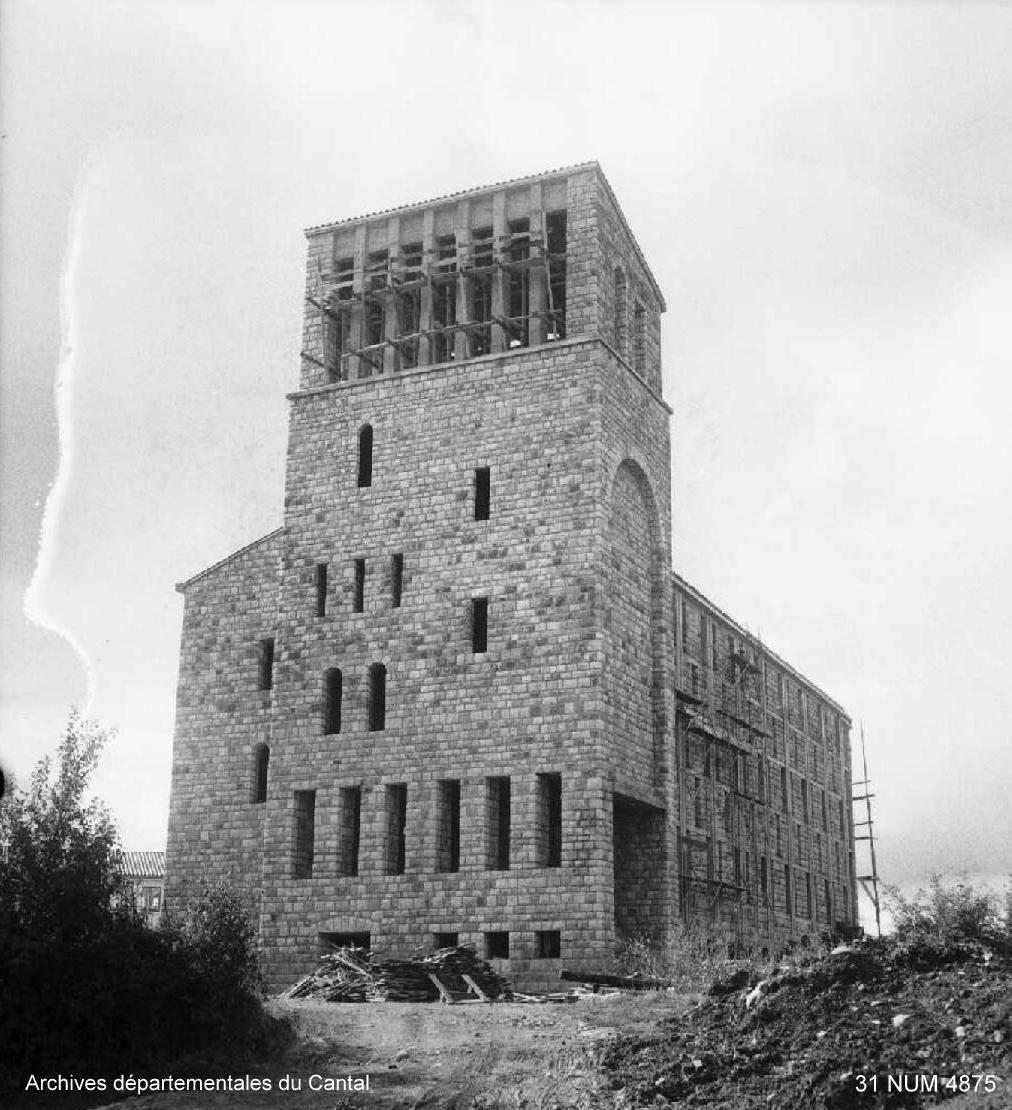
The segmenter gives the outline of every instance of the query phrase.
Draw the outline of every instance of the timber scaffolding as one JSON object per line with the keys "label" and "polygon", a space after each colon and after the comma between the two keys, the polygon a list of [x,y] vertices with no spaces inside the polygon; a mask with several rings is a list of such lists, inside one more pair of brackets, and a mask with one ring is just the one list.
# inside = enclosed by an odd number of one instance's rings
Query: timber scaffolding
{"label": "timber scaffolding", "polygon": [[857,880],[871,902],[874,911],[877,936],[881,937],[881,908],[875,844],[875,837],[871,801],[875,796],[871,791],[871,782],[868,773],[863,721],[860,728],[863,779],[853,782],[852,803],[860,808],[862,802],[866,813],[863,819],[854,818],[853,822],[855,829],[860,828],[865,831],[855,837],[855,842],[867,842],[868,848],[870,869],[867,873],[857,875]]}
{"label": "timber scaffolding", "polygon": [[322,358],[303,350],[302,357],[324,369],[330,382],[335,383],[558,341],[566,336],[566,210],[510,221],[508,231],[496,240],[491,227],[463,229],[438,237],[429,249],[420,242],[401,244],[368,253],[357,266],[354,257],[338,258],[330,271],[318,266],[315,289],[306,299],[321,315],[323,342]]}
{"label": "timber scaffolding", "polygon": [[[819,920],[820,893],[825,927],[845,931],[848,899],[838,904],[830,889],[829,806],[824,789],[817,810],[807,773],[795,777],[798,741],[812,736],[811,727],[792,717],[785,689],[769,681],[766,652],[760,639],[741,629],[720,654],[712,643],[712,667],[689,665],[675,682],[678,739],[675,745],[679,782],[678,833],[681,920],[690,923],[704,918],[714,934],[726,937],[730,954],[736,955],[798,933],[805,937]],[[839,882],[842,861],[838,854],[836,868]],[[773,780],[780,766],[780,784]],[[796,781],[799,793],[792,801]]]}
{"label": "timber scaffolding", "polygon": [[[707,691],[705,678],[694,674],[690,689],[676,686],[677,709],[686,743],[677,744],[680,788],[680,905],[682,921],[690,922],[698,916],[698,901],[702,901],[711,925],[719,925],[722,906],[730,906],[734,928],[733,955],[743,954],[748,947],[747,927],[751,926],[756,936],[771,936],[772,926],[771,882],[767,873],[770,858],[768,816],[764,802],[765,784],[752,774],[746,755],[766,755],[767,728],[758,641],[750,637],[727,657],[722,674],[715,673],[714,689]],[[703,770],[690,794],[687,781],[691,772],[686,748],[690,737],[703,745]],[[730,860],[723,860],[723,843],[729,842]],[[725,837],[718,833],[718,820],[723,821]]]}

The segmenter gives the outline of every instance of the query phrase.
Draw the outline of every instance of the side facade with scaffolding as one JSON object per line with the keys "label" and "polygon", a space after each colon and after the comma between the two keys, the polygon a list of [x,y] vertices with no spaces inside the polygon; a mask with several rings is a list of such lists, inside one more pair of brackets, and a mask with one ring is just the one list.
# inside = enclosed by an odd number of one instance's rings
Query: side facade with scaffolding
{"label": "side facade with scaffolding", "polygon": [[675,574],[674,600],[676,717],[675,748],[679,787],[680,919],[720,937],[734,953],[775,951],[791,943],[804,945],[825,934],[849,933],[857,919],[851,772],[850,720],[841,707]]}

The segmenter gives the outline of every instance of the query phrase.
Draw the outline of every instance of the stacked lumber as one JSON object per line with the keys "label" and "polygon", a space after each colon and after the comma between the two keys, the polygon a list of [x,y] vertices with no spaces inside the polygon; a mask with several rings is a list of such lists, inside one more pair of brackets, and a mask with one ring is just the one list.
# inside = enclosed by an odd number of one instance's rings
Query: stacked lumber
{"label": "stacked lumber", "polygon": [[324,955],[316,969],[301,979],[284,994],[285,998],[340,1002],[392,1001],[401,1002],[432,1002],[440,998],[440,990],[429,976],[434,974],[451,995],[466,995],[471,989],[464,977],[468,976],[488,999],[512,998],[509,982],[499,975],[468,946],[457,946],[426,953],[407,960],[372,960],[368,949],[338,948]]}
{"label": "stacked lumber", "polygon": [[373,983],[370,1000],[406,1002],[434,1002],[439,996],[438,990],[419,961],[389,959],[376,962],[373,966]]}
{"label": "stacked lumber", "polygon": [[490,965],[478,957],[475,950],[468,946],[456,946],[437,950],[424,956],[420,962],[425,969],[435,974],[448,990],[455,993],[468,991],[469,987],[463,977],[468,975],[489,999],[507,998],[511,996],[511,989],[507,980],[496,973]]}
{"label": "stacked lumber", "polygon": [[299,980],[284,996],[291,998],[312,998],[318,1000],[348,1002],[365,1002],[373,985],[369,964],[369,952],[363,949],[341,948],[326,954],[315,971]]}

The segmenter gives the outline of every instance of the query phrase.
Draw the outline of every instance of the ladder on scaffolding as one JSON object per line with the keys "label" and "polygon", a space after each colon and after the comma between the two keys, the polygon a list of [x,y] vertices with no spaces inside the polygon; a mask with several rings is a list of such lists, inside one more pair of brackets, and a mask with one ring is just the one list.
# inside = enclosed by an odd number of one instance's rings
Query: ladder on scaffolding
{"label": "ladder on scaffolding", "polygon": [[877,936],[881,937],[881,927],[879,881],[877,869],[874,831],[871,802],[875,795],[871,791],[871,785],[868,773],[863,722],[860,728],[863,779],[853,783],[852,803],[864,803],[865,820],[854,820],[855,829],[860,828],[866,830],[860,835],[855,834],[855,842],[862,841],[869,843],[870,873],[855,876],[874,907]]}

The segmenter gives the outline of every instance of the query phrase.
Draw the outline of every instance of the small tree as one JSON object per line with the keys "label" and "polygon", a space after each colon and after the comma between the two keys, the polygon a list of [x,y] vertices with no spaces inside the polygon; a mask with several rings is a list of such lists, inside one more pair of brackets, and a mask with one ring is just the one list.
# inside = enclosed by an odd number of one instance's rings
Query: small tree
{"label": "small tree", "polygon": [[71,715],[56,758],[40,760],[26,790],[10,790],[0,809],[0,996],[6,1000],[0,1011],[0,1042],[5,1044],[5,1065],[15,1071],[23,1063],[42,1064],[76,1058],[99,1050],[108,1036],[102,1032],[103,1019],[118,1003],[116,972],[128,957],[131,933],[137,930],[130,900],[124,897],[128,885],[116,866],[118,835],[109,813],[100,802],[86,800],[87,785],[107,736],[97,725],[82,720],[76,712]]}
{"label": "small tree", "polygon": [[932,877],[927,888],[908,898],[894,886],[886,887],[886,899],[893,916],[895,933],[900,946],[909,950],[914,957],[927,965],[944,959],[970,944],[982,943],[1004,952],[1012,951],[1012,929],[1002,910],[1000,897],[989,890],[976,888],[969,881],[961,880],[947,887],[937,875]]}
{"label": "small tree", "polygon": [[105,928],[111,912],[128,904],[124,896],[130,886],[117,868],[118,835],[110,814],[99,800],[85,801],[86,788],[108,736],[95,723],[82,720],[75,711],[71,715],[54,765],[47,756],[35,768],[27,791],[13,790],[0,810],[0,936],[10,936],[12,932],[42,935],[55,942],[70,930],[76,938]]}
{"label": "small tree", "polygon": [[170,921],[168,933],[178,928],[178,936],[199,987],[200,1013],[193,1016],[206,1024],[209,1036],[225,1041],[240,1042],[263,1024],[259,998],[262,988],[257,949],[257,930],[254,922],[234,890],[223,882],[204,886],[199,896],[187,906],[178,924]]}
{"label": "small tree", "polygon": [[55,759],[39,762],[26,791],[11,790],[0,807],[0,1104],[9,1105],[4,1087],[21,1091],[27,1072],[87,1070],[88,1075],[168,1062],[184,1054],[249,1043],[251,1049],[265,1045],[275,1031],[260,1006],[253,926],[235,896],[223,887],[209,888],[185,916],[179,930],[152,931],[144,926],[134,908],[129,882],[120,871],[118,837],[110,814],[100,802],[87,800],[87,787],[108,734],[73,713]]}

